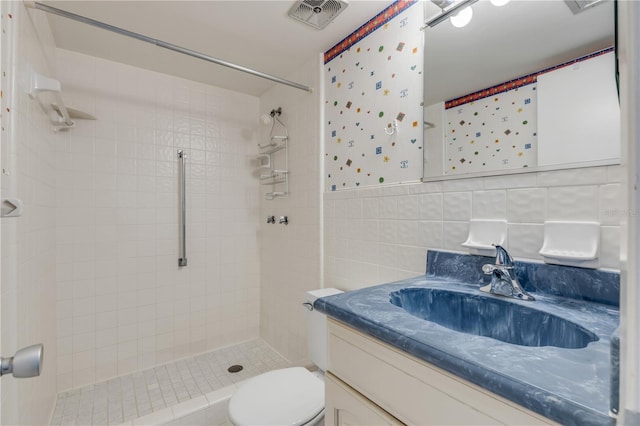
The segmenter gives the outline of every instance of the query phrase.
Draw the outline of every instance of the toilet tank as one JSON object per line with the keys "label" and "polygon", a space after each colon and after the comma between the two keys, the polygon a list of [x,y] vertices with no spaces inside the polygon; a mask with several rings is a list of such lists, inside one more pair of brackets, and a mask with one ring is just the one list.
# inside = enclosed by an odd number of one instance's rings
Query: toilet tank
{"label": "toilet tank", "polygon": [[[324,372],[327,368],[327,319],[324,314],[314,309],[312,310],[305,310],[308,327],[308,348],[310,357],[312,361],[318,368]],[[342,293],[342,291],[334,288],[325,288],[307,292],[305,295],[305,303],[310,303],[312,307],[316,299],[327,296]]]}

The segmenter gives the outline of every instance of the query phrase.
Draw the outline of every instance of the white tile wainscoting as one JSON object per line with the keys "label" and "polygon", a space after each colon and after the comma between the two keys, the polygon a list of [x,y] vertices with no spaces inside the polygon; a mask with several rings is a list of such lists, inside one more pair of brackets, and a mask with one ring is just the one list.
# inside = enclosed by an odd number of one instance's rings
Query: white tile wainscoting
{"label": "white tile wainscoting", "polygon": [[460,244],[466,240],[471,219],[506,219],[508,223],[507,247],[515,258],[542,261],[537,251],[542,247],[544,220],[579,220],[600,222],[601,239],[600,268],[616,269],[620,268],[620,221],[625,213],[621,209],[621,168],[617,166],[600,167],[532,173],[496,177],[474,178],[330,192],[324,193],[325,273],[325,286],[346,289],[354,289],[424,274],[427,249],[441,249],[462,252],[467,250]]}

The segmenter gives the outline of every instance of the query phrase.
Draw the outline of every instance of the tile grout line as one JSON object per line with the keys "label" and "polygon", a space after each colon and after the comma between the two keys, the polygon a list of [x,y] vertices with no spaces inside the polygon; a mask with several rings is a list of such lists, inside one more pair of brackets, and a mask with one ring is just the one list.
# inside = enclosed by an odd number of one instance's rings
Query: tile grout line
{"label": "tile grout line", "polygon": [[[236,384],[248,378],[274,368],[280,368],[291,364],[261,339],[258,339],[190,357],[89,385],[83,388],[73,389],[59,394],[51,421],[53,425],[71,425],[92,423],[92,425],[132,423],[137,419],[168,409],[173,418],[174,407],[198,398],[207,394]],[[243,364],[247,367],[237,378],[226,372],[226,365],[231,362]],[[99,409],[104,406],[104,415]],[[151,395],[159,397],[155,399]]]}

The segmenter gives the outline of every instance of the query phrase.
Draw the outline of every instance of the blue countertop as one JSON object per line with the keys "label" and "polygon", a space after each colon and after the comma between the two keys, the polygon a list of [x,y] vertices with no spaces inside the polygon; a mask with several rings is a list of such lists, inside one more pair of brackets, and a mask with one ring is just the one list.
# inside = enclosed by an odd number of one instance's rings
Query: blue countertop
{"label": "blue countertop", "polygon": [[[459,272],[493,260],[485,257],[430,252],[429,256],[427,275],[348,292],[319,299],[315,303],[315,308],[352,327],[553,420],[568,425],[611,425],[615,423],[609,415],[611,373],[610,354],[611,337],[619,324],[619,311],[616,305],[617,299],[607,296],[599,304],[591,300],[599,300],[589,289],[587,297],[577,295],[571,279],[563,281],[570,283],[572,298],[561,297],[562,276],[569,268],[545,265],[533,266],[538,278],[552,279],[560,285],[547,292],[548,286],[537,288],[521,279],[521,284],[537,298],[532,302],[509,299],[512,303],[521,304],[559,316],[580,325],[596,334],[599,340],[588,344],[584,349],[568,349],[548,346],[534,347],[514,345],[490,338],[462,333],[416,317],[389,302],[391,292],[409,287],[426,287],[467,293],[484,297],[499,297],[480,292],[478,282],[483,280],[482,274],[461,276]],[[609,287],[619,285],[615,274],[602,279],[601,271],[594,271],[595,287]],[[440,258],[441,264],[458,265],[451,273],[429,263],[436,263]],[[591,287],[588,276],[582,287]],[[610,289],[606,289],[605,294],[615,293]]]}

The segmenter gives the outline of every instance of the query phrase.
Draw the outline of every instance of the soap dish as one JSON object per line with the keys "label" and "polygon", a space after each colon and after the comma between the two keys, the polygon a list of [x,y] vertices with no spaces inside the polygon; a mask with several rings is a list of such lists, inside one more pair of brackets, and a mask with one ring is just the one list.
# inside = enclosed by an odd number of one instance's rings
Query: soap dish
{"label": "soap dish", "polygon": [[596,222],[582,222],[550,221],[544,223],[544,241],[539,253],[544,259],[545,263],[591,268],[598,268],[598,260],[600,236],[600,224]]}
{"label": "soap dish", "polygon": [[470,220],[469,234],[467,240],[460,245],[468,248],[470,253],[485,256],[495,256],[496,253],[494,245],[503,245],[506,239],[507,231],[507,224],[506,220],[477,220]]}

